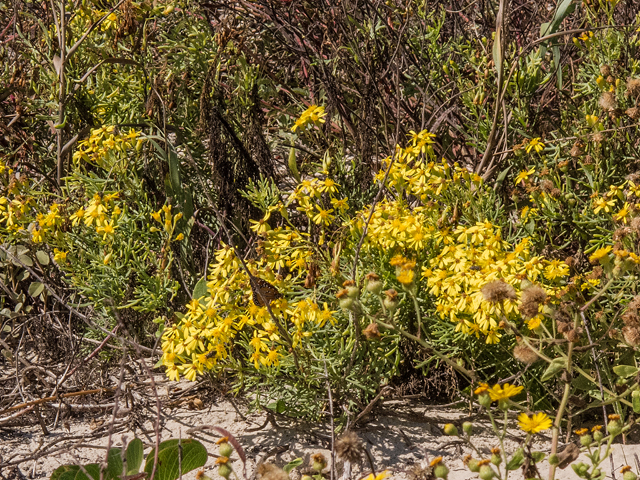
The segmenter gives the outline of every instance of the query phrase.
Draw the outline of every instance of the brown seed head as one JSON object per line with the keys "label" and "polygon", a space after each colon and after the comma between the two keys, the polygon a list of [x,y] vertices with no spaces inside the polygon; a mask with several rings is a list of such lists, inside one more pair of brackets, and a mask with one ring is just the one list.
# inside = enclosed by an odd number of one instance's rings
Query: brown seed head
{"label": "brown seed head", "polygon": [[362,332],[364,336],[365,336],[367,340],[379,340],[381,337],[381,335],[378,328],[378,324],[374,322],[371,322]]}
{"label": "brown seed head", "polygon": [[288,480],[289,478],[288,474],[280,468],[272,464],[268,463],[262,463],[257,467],[257,472],[261,477],[262,480]]}
{"label": "brown seed head", "polygon": [[629,77],[627,80],[627,86],[626,95],[634,97],[637,97],[640,93],[640,78],[635,78]]}
{"label": "brown seed head", "polygon": [[526,365],[530,365],[534,363],[539,360],[538,355],[530,348],[527,345],[521,344],[515,346],[513,352],[514,358]]}
{"label": "brown seed head", "polygon": [[614,111],[617,107],[617,101],[616,103],[615,93],[606,91],[602,94],[599,100],[599,106],[604,110],[608,112]]}
{"label": "brown seed head", "polygon": [[350,431],[346,433],[336,441],[336,452],[338,457],[353,464],[357,464],[361,460],[363,448],[361,443],[356,433]]}
{"label": "brown seed head", "polygon": [[521,303],[519,306],[519,310],[524,319],[528,319],[532,318],[538,314],[539,306],[546,300],[547,294],[544,289],[536,285],[535,285],[523,290],[521,298]]}
{"label": "brown seed head", "polygon": [[626,343],[633,347],[636,347],[640,345],[640,328],[633,326],[626,326],[622,328],[622,333],[624,337]]}
{"label": "brown seed head", "polygon": [[632,120],[637,120],[640,116],[640,108],[636,107],[630,107],[632,108],[628,108],[625,112]]}
{"label": "brown seed head", "polygon": [[611,75],[612,73],[610,66],[609,66],[605,64],[600,66],[600,72],[603,77],[607,77]]}
{"label": "brown seed head", "polygon": [[486,284],[481,290],[485,301],[494,302],[494,303],[506,300],[515,300],[516,298],[515,288],[502,280],[496,280]]}

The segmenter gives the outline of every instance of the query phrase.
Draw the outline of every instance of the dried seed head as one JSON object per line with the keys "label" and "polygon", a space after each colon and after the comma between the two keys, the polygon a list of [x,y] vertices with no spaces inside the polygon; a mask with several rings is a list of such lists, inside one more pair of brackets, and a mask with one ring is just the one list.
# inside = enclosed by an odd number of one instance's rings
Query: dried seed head
{"label": "dried seed head", "polygon": [[552,181],[548,180],[544,180],[540,183],[540,187],[544,192],[549,193],[554,187],[554,185]]}
{"label": "dried seed head", "polygon": [[353,464],[357,463],[361,460],[363,448],[357,435],[353,432],[348,432],[338,439],[336,443],[336,452],[338,457]]}
{"label": "dried seed head", "polygon": [[496,280],[486,284],[481,290],[485,301],[494,302],[500,302],[506,300],[515,300],[516,298],[515,288],[502,280]]}
{"label": "dried seed head", "polygon": [[574,144],[574,145],[570,151],[570,155],[573,157],[577,157],[583,154],[583,150],[582,149],[578,144]]}
{"label": "dried seed head", "polygon": [[625,112],[632,120],[637,120],[640,116],[640,108],[636,107],[630,107],[632,108],[628,108]]}
{"label": "dried seed head", "polygon": [[627,80],[627,87],[626,94],[629,96],[635,97],[639,95],[640,93],[640,78],[635,78],[629,77]]}
{"label": "dried seed head", "polygon": [[631,346],[636,347],[640,345],[640,328],[633,326],[626,326],[622,328],[622,333],[626,342]]}
{"label": "dried seed head", "polygon": [[600,98],[599,102],[599,106],[604,110],[609,112],[613,111],[617,108],[617,104],[614,92],[603,92]]}
{"label": "dried seed head", "polygon": [[610,66],[609,66],[605,64],[600,66],[600,72],[603,77],[607,77],[611,75],[612,73]]}
{"label": "dried seed head", "polygon": [[635,217],[631,220],[630,225],[630,227],[636,234],[640,235],[640,217]]}
{"label": "dried seed head", "polygon": [[261,480],[288,480],[288,474],[283,470],[270,463],[261,463],[257,469],[257,473],[261,476]]}
{"label": "dried seed head", "polygon": [[557,329],[559,333],[563,333],[563,334],[571,330],[572,326],[572,324],[568,322],[563,322],[559,321],[558,323],[557,321]]}
{"label": "dried seed head", "polygon": [[582,328],[578,327],[579,328],[572,329],[563,334],[566,339],[570,342],[575,342],[579,339],[581,334],[582,334]]}
{"label": "dried seed head", "polygon": [[537,285],[534,285],[522,291],[521,302],[519,306],[519,311],[525,320],[532,318],[538,314],[539,306],[546,300],[547,294],[545,290]]}
{"label": "dried seed head", "polygon": [[604,136],[602,133],[598,132],[598,133],[593,134],[591,138],[596,143],[602,143],[604,140]]}
{"label": "dried seed head", "polygon": [[378,340],[382,337],[379,331],[377,323],[373,322],[368,325],[362,332],[364,336],[365,336],[367,340]]}
{"label": "dried seed head", "polygon": [[611,75],[608,75],[606,79],[607,83],[612,84],[615,82],[615,77]]}
{"label": "dried seed head", "polygon": [[527,365],[530,365],[534,363],[539,360],[538,355],[530,348],[527,345],[521,344],[515,346],[513,352],[514,358],[523,363]]}

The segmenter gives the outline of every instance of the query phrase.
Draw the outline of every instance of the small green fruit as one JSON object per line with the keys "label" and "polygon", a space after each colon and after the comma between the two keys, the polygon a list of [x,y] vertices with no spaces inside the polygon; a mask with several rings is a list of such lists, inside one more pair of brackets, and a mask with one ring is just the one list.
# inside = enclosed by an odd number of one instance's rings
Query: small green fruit
{"label": "small green fruit", "polygon": [[470,422],[464,422],[462,426],[463,432],[469,436],[473,435],[472,434],[473,424]]}
{"label": "small green fruit", "polygon": [[450,423],[444,426],[444,432],[446,435],[453,436],[457,436],[458,434],[458,430],[455,425],[454,425]]}
{"label": "small green fruit", "polygon": [[478,473],[481,480],[491,480],[495,477],[495,473],[492,467],[488,465],[482,465],[480,468]]}
{"label": "small green fruit", "polygon": [[433,473],[433,475],[437,478],[439,478],[446,479],[448,475],[449,471],[449,469],[444,464],[440,463],[434,468]]}

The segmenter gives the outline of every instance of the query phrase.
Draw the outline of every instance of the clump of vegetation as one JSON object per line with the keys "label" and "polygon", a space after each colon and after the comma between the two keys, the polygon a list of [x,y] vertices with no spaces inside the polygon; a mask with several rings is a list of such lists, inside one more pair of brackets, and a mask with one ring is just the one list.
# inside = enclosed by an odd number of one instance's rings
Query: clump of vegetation
{"label": "clump of vegetation", "polygon": [[[330,403],[330,416],[343,426],[357,420],[406,379],[446,372],[457,386],[455,400],[475,401],[478,389],[504,396],[500,407],[542,412],[519,418],[522,429],[534,435],[553,416],[554,450],[566,419],[601,417],[610,436],[592,442],[607,446],[640,407],[637,358],[640,335],[638,276],[640,261],[640,165],[635,137],[640,116],[639,7],[633,1],[559,1],[552,12],[538,10],[536,2],[470,5],[432,6],[413,1],[367,2],[331,8],[316,0],[201,3],[185,0],[168,3],[126,0],[112,3],[14,3],[0,31],[0,131],[0,309],[6,365],[24,352],[42,352],[38,361],[58,379],[53,386],[39,377],[40,395],[58,396],[70,369],[91,372],[88,361],[123,362],[129,352],[158,354],[156,366],[172,380],[204,378],[231,386],[235,393],[253,392],[253,403],[293,417],[320,418]],[[502,448],[492,465],[538,461],[526,444],[509,459]],[[7,386],[1,407],[29,401]],[[594,456],[592,467],[575,470],[584,478],[598,478],[602,473]],[[486,478],[502,473],[483,463]],[[429,467],[446,476],[438,461]]]}

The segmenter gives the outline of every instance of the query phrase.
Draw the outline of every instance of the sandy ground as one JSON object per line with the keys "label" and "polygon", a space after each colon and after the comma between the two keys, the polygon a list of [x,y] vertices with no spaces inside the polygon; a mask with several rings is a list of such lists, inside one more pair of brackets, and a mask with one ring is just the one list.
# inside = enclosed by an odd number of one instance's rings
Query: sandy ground
{"label": "sandy ground", "polygon": [[[414,479],[409,471],[441,455],[450,469],[449,480],[464,480],[478,477],[463,465],[462,458],[472,451],[461,440],[442,434],[444,424],[470,420],[474,422],[474,443],[487,459],[490,455],[490,448],[497,446],[486,419],[472,412],[423,405],[414,401],[388,400],[354,430],[372,455],[377,472],[389,470],[389,478]],[[238,413],[229,399],[200,403],[198,395],[193,395],[193,384],[181,383],[162,388],[160,401],[167,402],[183,389],[189,389],[174,408],[163,408],[162,439],[188,437],[187,430],[212,424],[224,428],[233,434],[244,448],[247,456],[247,477],[251,478],[257,464],[265,460],[281,466],[300,456],[306,463],[292,472],[290,477],[295,480],[309,467],[311,455],[319,452],[330,458],[330,426],[309,425],[279,418],[260,429],[266,419],[265,413],[249,413],[240,405]],[[48,426],[49,434],[45,436],[33,416],[28,426],[0,426],[0,465],[27,458],[40,451],[51,452],[40,458],[30,459],[16,467],[3,467],[0,478],[48,478],[55,468],[66,463],[81,462],[86,463],[99,462],[104,456],[112,410],[105,409],[72,416],[53,427],[53,422]],[[118,432],[112,436],[112,446],[121,445],[123,435],[130,441],[135,435],[143,441],[147,453],[153,444],[154,405],[148,398],[142,408],[135,408],[115,421]],[[640,454],[640,445],[616,445],[613,458],[614,478],[609,459],[602,464],[608,478],[621,479],[620,469],[624,464],[635,465],[634,454]],[[201,431],[191,435],[204,443],[211,455],[204,469],[212,478],[219,478],[214,465],[219,435],[208,431]],[[505,447],[508,451],[515,450],[525,435],[514,429],[509,435]],[[354,466],[350,478],[360,479],[370,473],[370,468],[363,464]],[[549,439],[539,435],[540,439],[533,450],[549,451]],[[557,472],[558,479],[578,478],[570,467]],[[336,463],[338,474],[348,479],[343,464],[339,459]],[[521,471],[511,472],[509,478],[522,479]],[[547,478],[547,463],[539,468],[543,478]],[[241,461],[235,460],[235,472],[242,473]],[[195,478],[195,471],[183,476],[184,480]]]}

